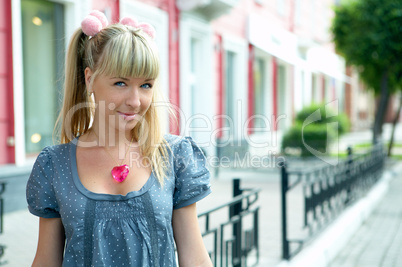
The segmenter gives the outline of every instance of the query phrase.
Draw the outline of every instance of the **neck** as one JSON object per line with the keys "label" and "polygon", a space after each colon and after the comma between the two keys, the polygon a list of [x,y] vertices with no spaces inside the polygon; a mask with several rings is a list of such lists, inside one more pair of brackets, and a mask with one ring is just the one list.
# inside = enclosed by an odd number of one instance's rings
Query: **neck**
{"label": "neck", "polygon": [[109,149],[118,148],[122,146],[124,146],[132,144],[134,140],[133,141],[133,136],[131,135],[131,131],[125,131],[108,133],[107,131],[101,130],[100,129],[93,126],[90,131],[89,134],[94,136],[89,136],[90,139],[94,139],[94,141],[96,141],[98,146],[102,146]]}
{"label": "neck", "polygon": [[114,147],[118,147],[122,145],[130,144],[134,141],[132,135],[131,130],[120,131],[114,127],[113,126],[108,126],[107,124],[101,125],[95,120],[94,121],[90,131],[93,136],[94,134],[99,146],[103,146],[111,149]]}

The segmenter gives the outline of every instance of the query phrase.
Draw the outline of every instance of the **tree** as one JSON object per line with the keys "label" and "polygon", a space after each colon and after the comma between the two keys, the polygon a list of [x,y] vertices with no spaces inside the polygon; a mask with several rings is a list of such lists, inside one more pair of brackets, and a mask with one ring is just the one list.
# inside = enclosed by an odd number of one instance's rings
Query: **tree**
{"label": "tree", "polygon": [[373,143],[376,143],[378,138],[381,133],[387,106],[389,101],[390,95],[402,88],[402,0],[351,0],[345,1],[335,7],[335,16],[333,20],[331,29],[336,51],[345,58],[347,64],[355,66],[359,72],[361,79],[379,98],[379,102],[377,107],[373,129]]}
{"label": "tree", "polygon": [[399,119],[400,114],[402,109],[402,91],[400,94],[400,98],[399,105],[398,109],[394,117],[392,126],[392,130],[390,139],[389,144],[387,155],[390,156],[391,156],[391,153],[394,142],[394,136],[396,125]]}

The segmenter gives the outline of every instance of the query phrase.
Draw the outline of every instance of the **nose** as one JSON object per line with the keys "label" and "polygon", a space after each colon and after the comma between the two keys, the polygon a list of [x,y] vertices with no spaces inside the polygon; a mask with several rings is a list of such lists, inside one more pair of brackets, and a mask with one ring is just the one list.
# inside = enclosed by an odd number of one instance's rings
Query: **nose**
{"label": "nose", "polygon": [[138,88],[133,88],[132,90],[128,90],[128,95],[126,99],[126,105],[130,106],[134,108],[136,108],[140,107],[141,103],[140,98],[140,93]]}

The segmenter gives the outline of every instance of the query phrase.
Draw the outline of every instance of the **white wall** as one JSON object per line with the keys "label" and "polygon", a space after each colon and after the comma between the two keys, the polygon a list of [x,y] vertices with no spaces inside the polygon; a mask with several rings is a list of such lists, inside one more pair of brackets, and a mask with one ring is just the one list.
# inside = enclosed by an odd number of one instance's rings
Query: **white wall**
{"label": "white wall", "polygon": [[222,35],[223,47],[224,51],[229,51],[235,54],[234,79],[233,83],[234,87],[234,97],[235,103],[233,103],[235,107],[235,117],[233,118],[234,126],[234,139],[244,139],[247,132],[245,125],[248,118],[248,50],[248,43],[246,40],[236,37],[228,35]]}
{"label": "white wall", "polygon": [[[213,58],[213,53],[212,30],[209,22],[199,17],[195,14],[187,13],[182,13],[180,20],[180,110],[180,120],[181,130],[180,134],[192,136],[200,147],[206,150],[208,155],[215,155],[215,149],[212,144],[214,138],[213,133],[216,122],[213,117],[216,113],[217,96],[215,93],[216,78],[213,71],[215,70]],[[193,56],[191,55],[192,39],[196,42],[195,52]],[[192,63],[196,65],[192,71]]]}

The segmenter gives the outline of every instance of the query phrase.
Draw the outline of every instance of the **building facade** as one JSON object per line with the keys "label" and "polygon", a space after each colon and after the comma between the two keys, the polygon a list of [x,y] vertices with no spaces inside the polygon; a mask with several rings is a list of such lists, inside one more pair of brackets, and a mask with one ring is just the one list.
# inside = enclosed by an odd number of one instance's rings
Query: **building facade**
{"label": "building facade", "polygon": [[[37,155],[45,146],[53,144],[53,128],[61,105],[64,61],[68,39],[91,9],[103,10],[110,21],[114,22],[125,16],[133,16],[154,26],[157,32],[156,41],[160,52],[161,64],[160,82],[163,93],[173,106],[177,120],[166,114],[166,129],[172,133],[193,136],[208,155],[216,155],[217,140],[228,145],[239,140],[248,140],[250,152],[260,154],[279,150],[282,133],[292,124],[294,114],[304,106],[314,102],[332,103],[342,111],[348,111],[352,117],[370,110],[370,104],[357,108],[353,101],[344,101],[350,95],[359,96],[362,92],[352,79],[353,75],[346,72],[344,61],[334,53],[334,49],[328,29],[333,13],[331,7],[337,1],[329,0],[207,0],[24,0],[6,0],[0,2],[0,38],[0,54],[2,59],[0,65],[0,166],[9,164],[17,166],[32,164]],[[367,119],[371,118],[368,112]]]}

